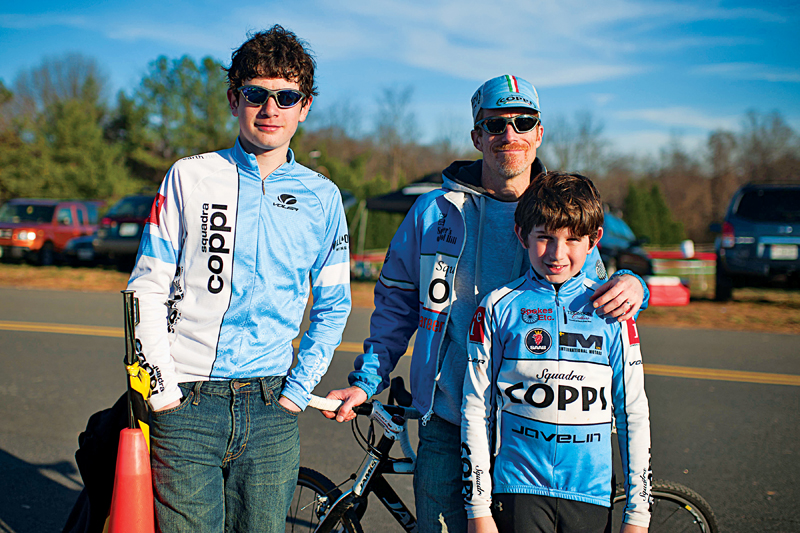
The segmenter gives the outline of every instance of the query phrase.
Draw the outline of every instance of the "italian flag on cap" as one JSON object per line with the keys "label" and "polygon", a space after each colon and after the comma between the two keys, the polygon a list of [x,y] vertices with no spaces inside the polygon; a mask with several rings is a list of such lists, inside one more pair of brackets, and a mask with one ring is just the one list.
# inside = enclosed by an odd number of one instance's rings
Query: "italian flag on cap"
{"label": "italian flag on cap", "polygon": [[520,92],[519,90],[517,81],[515,77],[510,75],[505,75],[509,90],[509,91],[514,92]]}

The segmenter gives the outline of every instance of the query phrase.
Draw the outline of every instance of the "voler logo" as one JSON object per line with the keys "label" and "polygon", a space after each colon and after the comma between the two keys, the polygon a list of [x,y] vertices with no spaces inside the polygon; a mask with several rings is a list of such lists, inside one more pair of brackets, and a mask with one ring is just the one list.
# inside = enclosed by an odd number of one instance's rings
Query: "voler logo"
{"label": "voler logo", "polygon": [[290,194],[282,194],[277,197],[278,201],[277,203],[273,203],[273,205],[281,208],[293,211],[298,211],[298,208],[292,206],[297,203],[297,198]]}
{"label": "voler logo", "polygon": [[550,348],[552,344],[552,340],[550,335],[545,329],[532,329],[527,334],[525,340],[526,347],[532,354],[539,355],[546,353]]}

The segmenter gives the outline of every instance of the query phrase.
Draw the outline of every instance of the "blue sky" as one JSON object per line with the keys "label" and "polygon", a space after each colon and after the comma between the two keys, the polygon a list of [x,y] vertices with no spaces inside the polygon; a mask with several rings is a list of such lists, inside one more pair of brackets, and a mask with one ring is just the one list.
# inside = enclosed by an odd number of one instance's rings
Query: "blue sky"
{"label": "blue sky", "polygon": [[316,0],[291,2],[255,1],[102,2],[89,0],[24,2],[1,1],[0,6],[0,77],[9,87],[21,70],[36,66],[45,58],[76,52],[95,58],[109,76],[110,94],[135,88],[147,70],[148,64],[161,54],[173,59],[187,54],[197,59],[209,55],[228,65],[231,53],[246,37],[246,33],[280,23],[307,41],[317,56],[319,95],[311,115],[335,108],[347,108],[360,115],[364,132],[372,127],[378,99],[384,89],[413,87],[411,104],[422,143],[447,135],[467,142],[470,122],[469,98],[484,80],[508,72],[530,80],[539,92],[547,138],[547,119],[556,116],[574,117],[576,112],[591,111],[618,153],[653,154],[677,136],[688,149],[701,145],[713,129],[739,130],[745,112],[750,109],[765,113],[778,110],[794,129],[800,132],[800,1],[764,1],[516,0],[475,1],[471,0]]}

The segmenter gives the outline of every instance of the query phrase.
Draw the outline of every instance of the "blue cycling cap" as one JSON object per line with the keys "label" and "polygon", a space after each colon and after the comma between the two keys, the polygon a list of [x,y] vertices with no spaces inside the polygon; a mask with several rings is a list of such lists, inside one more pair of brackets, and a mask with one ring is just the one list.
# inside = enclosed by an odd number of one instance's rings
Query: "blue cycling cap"
{"label": "blue cycling cap", "polygon": [[474,94],[471,101],[472,107],[473,121],[477,120],[477,116],[481,108],[488,109],[494,109],[516,107],[528,108],[540,113],[538,94],[534,86],[524,78],[508,75],[504,75],[486,81]]}

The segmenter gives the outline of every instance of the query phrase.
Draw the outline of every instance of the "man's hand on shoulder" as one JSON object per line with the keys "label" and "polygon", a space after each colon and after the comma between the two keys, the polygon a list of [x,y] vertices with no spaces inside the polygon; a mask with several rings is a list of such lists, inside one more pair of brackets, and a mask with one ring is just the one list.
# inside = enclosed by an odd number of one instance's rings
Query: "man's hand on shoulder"
{"label": "man's hand on shoulder", "polygon": [[614,277],[599,287],[592,296],[593,304],[600,315],[616,318],[620,322],[633,318],[643,303],[644,295],[644,288],[637,277],[627,274]]}
{"label": "man's hand on shoulder", "polygon": [[352,386],[345,389],[333,390],[327,396],[328,399],[342,400],[343,404],[339,408],[337,412],[327,411],[322,411],[323,415],[330,419],[335,417],[338,422],[342,422],[352,420],[356,415],[352,410],[354,407],[363,403],[368,399],[366,392],[358,386]]}

